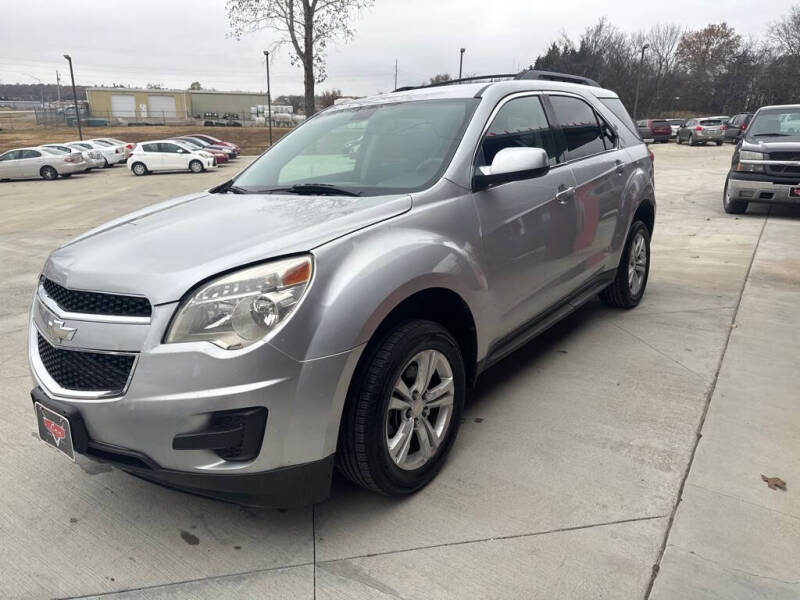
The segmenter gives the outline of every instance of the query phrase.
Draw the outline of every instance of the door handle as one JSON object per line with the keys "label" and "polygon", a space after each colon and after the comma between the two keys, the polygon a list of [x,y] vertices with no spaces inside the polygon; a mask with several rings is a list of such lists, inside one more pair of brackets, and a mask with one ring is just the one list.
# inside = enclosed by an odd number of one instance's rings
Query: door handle
{"label": "door handle", "polygon": [[574,198],[575,192],[575,188],[571,186],[567,187],[562,184],[559,188],[559,190],[556,195],[555,198],[559,204],[564,205]]}
{"label": "door handle", "polygon": [[615,161],[616,168],[616,172],[620,175],[624,174],[624,169],[625,167],[623,161],[619,160]]}

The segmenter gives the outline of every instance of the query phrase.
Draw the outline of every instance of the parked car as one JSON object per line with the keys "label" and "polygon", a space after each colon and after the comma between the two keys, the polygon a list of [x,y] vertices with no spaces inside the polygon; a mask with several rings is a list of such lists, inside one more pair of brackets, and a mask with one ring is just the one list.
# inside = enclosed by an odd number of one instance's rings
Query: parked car
{"label": "parked car", "polygon": [[228,161],[228,154],[222,151],[212,147],[204,147],[198,143],[191,141],[187,138],[171,138],[180,142],[194,151],[200,151],[202,150],[213,155],[218,165]]}
{"label": "parked car", "polygon": [[671,129],[671,137],[675,139],[680,128],[684,126],[686,120],[677,118],[671,118],[667,120]]}
{"label": "parked car", "polygon": [[115,138],[95,138],[89,141],[108,144],[109,145],[122,147],[122,150],[125,156],[124,161],[128,158],[132,152],[134,144],[130,142],[126,142]]}
{"label": "parked car", "polygon": [[200,146],[207,150],[215,150],[223,152],[232,160],[237,157],[238,153],[235,149],[223,145],[210,143],[200,138],[192,136],[177,136],[175,139],[188,141]]}
{"label": "parked car", "polygon": [[104,168],[108,168],[125,161],[125,155],[120,146],[111,146],[88,140],[81,141],[71,141],[64,144],[78,151],[91,150],[99,151],[104,159],[103,164]]}
{"label": "parked car", "polygon": [[723,193],[723,209],[730,214],[743,214],[751,203],[800,204],[800,104],[762,107],[753,116],[739,144],[735,147],[730,168]]}
{"label": "parked car", "polygon": [[687,120],[683,127],[679,129],[676,142],[679,144],[686,142],[691,146],[713,142],[719,147],[725,139],[725,134],[723,126],[730,117],[724,116],[717,116],[715,117],[695,118]]}
{"label": "parked car", "polygon": [[[30,359],[36,386],[32,393],[41,439],[68,454],[83,453],[156,482],[247,505],[288,506],[322,501],[329,493],[334,464],[354,483],[387,495],[409,495],[426,485],[441,469],[460,427],[466,390],[483,371],[598,295],[611,307],[632,308],[640,304],[647,285],[655,207],[652,157],[618,96],[587,79],[563,75],[575,83],[539,78],[534,70],[511,80],[407,89],[331,107],[290,132],[237,176],[217,187],[149,207],[101,226],[57,249],[46,261],[30,315]],[[342,142],[354,137],[353,129],[364,134],[354,159]],[[139,143],[128,163],[136,165],[142,148],[176,142]]]}
{"label": "parked car", "polygon": [[221,140],[212,136],[205,134],[201,134],[195,133],[188,136],[194,138],[207,142],[212,145],[218,146],[222,146],[230,148],[234,151],[237,157],[240,153],[240,147],[233,143]]}
{"label": "parked car", "polygon": [[188,170],[195,173],[199,173],[207,169],[216,168],[216,162],[213,154],[200,150],[193,150],[188,146],[176,140],[155,140],[136,144],[128,162],[128,167],[131,172],[139,176],[158,171],[173,171]]}
{"label": "parked car", "polygon": [[655,142],[668,143],[671,135],[671,129],[669,123],[663,119],[650,119],[637,121],[637,125],[639,133],[644,140],[652,140]]}
{"label": "parked car", "polygon": [[[86,166],[84,171],[88,172],[95,168],[100,168],[104,166],[104,160],[102,155],[99,151],[93,150],[84,150],[81,152]],[[73,148],[62,144],[46,144],[39,147],[58,151],[66,154],[70,154],[77,151]]]}
{"label": "parked car", "polygon": [[723,126],[725,140],[735,144],[737,143],[744,133],[752,117],[752,113],[740,113],[742,114],[733,115]]}
{"label": "parked car", "polygon": [[56,180],[59,176],[66,178],[77,172],[85,171],[86,165],[80,152],[74,152],[70,154],[65,154],[56,150],[39,147],[31,147],[10,150],[0,155],[0,180],[35,178],[40,177],[46,180]]}

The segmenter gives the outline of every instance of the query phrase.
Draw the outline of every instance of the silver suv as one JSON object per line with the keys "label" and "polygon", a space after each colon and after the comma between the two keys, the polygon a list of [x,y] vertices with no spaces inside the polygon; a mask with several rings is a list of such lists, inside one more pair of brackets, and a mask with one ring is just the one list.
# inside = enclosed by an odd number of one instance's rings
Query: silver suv
{"label": "silver suv", "polygon": [[510,80],[408,89],[335,106],[313,117],[278,142],[235,178],[212,190],[167,201],[100,226],[52,252],[44,267],[31,312],[29,357],[36,385],[32,393],[40,437],[71,456],[87,455],[161,484],[250,505],[285,506],[317,502],[327,497],[334,465],[354,483],[390,496],[414,493],[436,476],[456,438],[466,390],[483,371],[597,295],[614,307],[632,308],[641,301],[647,282],[655,211],[652,158],[617,95],[587,80],[557,81],[529,72]]}

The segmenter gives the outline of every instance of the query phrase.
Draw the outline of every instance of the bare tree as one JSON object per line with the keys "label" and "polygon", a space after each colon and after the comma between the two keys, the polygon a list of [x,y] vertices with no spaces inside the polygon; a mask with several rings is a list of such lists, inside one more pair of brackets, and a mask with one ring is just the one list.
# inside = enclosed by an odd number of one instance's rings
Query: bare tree
{"label": "bare tree", "polygon": [[264,29],[274,30],[280,34],[280,38],[275,46],[290,42],[293,52],[290,56],[293,65],[302,65],[304,72],[305,113],[308,117],[315,112],[315,84],[326,80],[325,57],[327,45],[335,39],[351,40],[355,32],[352,23],[356,12],[373,4],[373,0],[228,0],[226,7],[232,33],[238,40],[243,35]]}
{"label": "bare tree", "polygon": [[779,46],[782,51],[796,57],[800,56],[800,5],[794,5],[788,14],[780,21],[771,24],[771,29],[769,33],[770,38]]}
{"label": "bare tree", "polygon": [[651,102],[651,110],[655,109],[660,110],[662,103],[662,95],[664,79],[670,74],[674,66],[677,48],[684,31],[682,27],[673,23],[664,23],[653,26],[646,35],[646,40],[649,45],[656,78],[656,87],[655,94]]}

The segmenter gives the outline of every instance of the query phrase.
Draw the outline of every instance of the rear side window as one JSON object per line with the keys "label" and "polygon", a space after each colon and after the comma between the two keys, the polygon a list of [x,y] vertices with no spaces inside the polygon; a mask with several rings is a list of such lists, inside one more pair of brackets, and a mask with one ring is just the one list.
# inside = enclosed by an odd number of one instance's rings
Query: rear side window
{"label": "rear side window", "polygon": [[142,147],[143,151],[148,152],[158,152],[158,144],[154,143],[150,143],[146,144],[142,144]]}
{"label": "rear side window", "polygon": [[652,123],[652,127],[656,127],[661,128],[669,127],[669,123],[665,120],[654,120],[650,123]]}
{"label": "rear side window", "polygon": [[705,119],[700,121],[700,124],[704,126],[711,126],[720,125],[722,124],[722,120],[718,119]]}
{"label": "rear side window", "polygon": [[553,108],[557,123],[561,128],[566,146],[563,152],[565,160],[572,160],[603,152],[605,148],[602,131],[594,111],[589,104],[577,98],[565,96],[549,96]]}
{"label": "rear side window", "polygon": [[180,148],[177,145],[169,143],[159,143],[159,148],[160,152],[171,153],[179,153]]}
{"label": "rear side window", "polygon": [[37,151],[33,150],[23,150],[21,156],[22,159],[26,159],[35,158],[41,157],[41,153]]}
{"label": "rear side window", "polygon": [[638,131],[622,102],[617,98],[599,98],[599,101],[607,108],[633,133],[638,135]]}
{"label": "rear side window", "polygon": [[538,96],[526,96],[513,99],[502,106],[489,127],[482,143],[478,161],[479,166],[491,164],[494,157],[501,149],[512,147],[535,147],[545,149],[552,165],[556,163],[558,153],[554,134],[547,120],[541,100]]}

